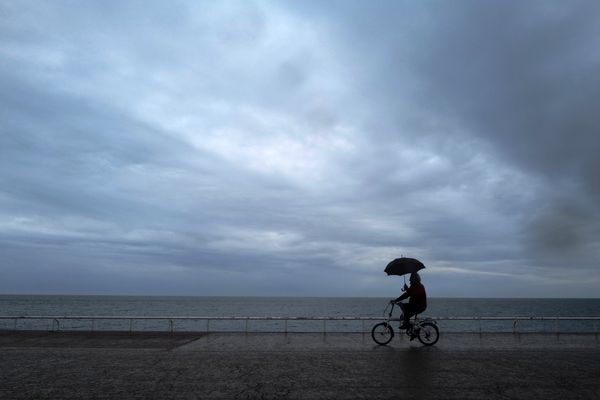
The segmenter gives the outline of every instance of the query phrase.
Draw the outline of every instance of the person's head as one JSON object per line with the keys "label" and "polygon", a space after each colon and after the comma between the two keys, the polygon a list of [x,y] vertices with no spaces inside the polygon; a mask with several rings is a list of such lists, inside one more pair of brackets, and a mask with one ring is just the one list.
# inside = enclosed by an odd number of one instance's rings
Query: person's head
{"label": "person's head", "polygon": [[411,285],[421,283],[421,278],[417,272],[413,272],[415,273],[411,273],[409,281],[410,281]]}

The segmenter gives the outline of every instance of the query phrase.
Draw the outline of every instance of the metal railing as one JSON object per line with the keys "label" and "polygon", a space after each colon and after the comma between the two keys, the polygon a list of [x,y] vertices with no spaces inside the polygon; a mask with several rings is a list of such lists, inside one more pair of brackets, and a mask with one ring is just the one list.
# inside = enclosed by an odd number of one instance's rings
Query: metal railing
{"label": "metal railing", "polygon": [[558,333],[559,331],[559,322],[564,321],[587,321],[594,322],[594,327],[593,332],[597,333],[599,332],[598,325],[600,320],[600,316],[572,316],[568,317],[552,316],[495,316],[477,317],[474,316],[470,317],[437,317],[431,318],[437,321],[478,321],[479,332],[482,333],[482,321],[512,321],[512,332],[517,334],[517,326],[520,321],[536,321],[553,322],[555,327],[554,331]]}
{"label": "metal railing", "polygon": [[[45,321],[51,321],[51,331],[61,331],[61,321],[89,321],[89,331],[95,332],[97,321],[111,321],[128,322],[128,331],[134,333],[134,321],[163,321],[168,322],[168,332],[176,332],[175,322],[184,321],[206,321],[204,332],[211,332],[211,322],[232,321],[245,321],[245,329],[237,331],[249,332],[249,323],[253,321],[283,321],[283,332],[288,334],[288,323],[303,321],[322,321],[322,332],[327,333],[327,322],[360,321],[362,329],[354,332],[362,333],[367,332],[365,323],[369,321],[382,321],[383,317],[361,317],[339,316],[335,317],[321,316],[306,317],[298,316],[215,316],[191,317],[156,316],[0,316],[0,320],[13,320],[12,330],[43,330],[41,329],[19,329],[19,322],[28,320]],[[520,322],[527,321],[545,321],[554,323],[555,332],[559,333],[559,323],[563,321],[589,321],[594,323],[593,333],[599,333],[598,327],[600,316],[573,316],[569,317],[549,316],[477,316],[455,317],[448,316],[444,317],[428,317],[436,321],[470,321],[478,323],[479,332],[482,332],[482,321],[512,321],[512,332],[517,334],[517,327]],[[393,321],[400,321],[396,317]],[[127,331],[121,327],[120,331]],[[315,332],[311,330],[305,332]]]}
{"label": "metal railing", "polygon": [[288,322],[293,321],[323,321],[323,332],[327,332],[327,321],[363,321],[362,331],[366,330],[363,322],[371,320],[381,320],[380,317],[327,317],[321,316],[307,317],[254,316],[234,316],[192,317],[154,316],[0,316],[0,320],[13,320],[13,330],[18,330],[18,322],[25,320],[47,320],[52,321],[52,331],[60,331],[60,322],[72,320],[83,321],[90,321],[90,331],[94,331],[96,326],[96,321],[102,320],[121,321],[128,321],[129,325],[129,332],[133,331],[133,322],[141,320],[148,321],[167,321],[169,325],[168,331],[175,332],[175,321],[206,321],[205,332],[210,332],[210,323],[216,321],[245,321],[245,327],[244,331],[248,332],[249,323],[252,321],[282,321],[284,325],[284,332],[288,333]]}

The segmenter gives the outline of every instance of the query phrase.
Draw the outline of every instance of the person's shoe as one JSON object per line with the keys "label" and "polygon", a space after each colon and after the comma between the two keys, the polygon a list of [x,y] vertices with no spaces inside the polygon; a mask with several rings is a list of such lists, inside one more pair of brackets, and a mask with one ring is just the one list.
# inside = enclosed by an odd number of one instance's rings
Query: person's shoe
{"label": "person's shoe", "polygon": [[410,324],[408,323],[404,323],[400,325],[399,328],[400,329],[408,329],[410,328]]}

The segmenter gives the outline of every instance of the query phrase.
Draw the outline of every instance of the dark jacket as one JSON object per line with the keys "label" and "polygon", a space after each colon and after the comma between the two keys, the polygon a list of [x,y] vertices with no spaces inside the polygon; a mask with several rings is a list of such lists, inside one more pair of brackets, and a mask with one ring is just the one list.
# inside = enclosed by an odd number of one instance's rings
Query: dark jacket
{"label": "dark jacket", "polygon": [[420,282],[410,286],[407,291],[394,301],[400,301],[410,297],[409,304],[414,307],[415,312],[420,313],[424,311],[427,307],[427,299],[426,292],[424,287]]}

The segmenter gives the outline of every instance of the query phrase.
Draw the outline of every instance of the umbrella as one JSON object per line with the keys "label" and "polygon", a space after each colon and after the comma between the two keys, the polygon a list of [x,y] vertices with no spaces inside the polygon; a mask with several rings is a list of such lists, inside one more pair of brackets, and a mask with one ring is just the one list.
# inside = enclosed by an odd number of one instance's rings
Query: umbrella
{"label": "umbrella", "polygon": [[419,260],[412,258],[401,257],[396,259],[392,261],[386,266],[385,271],[388,275],[399,275],[399,276],[418,271],[426,267]]}

